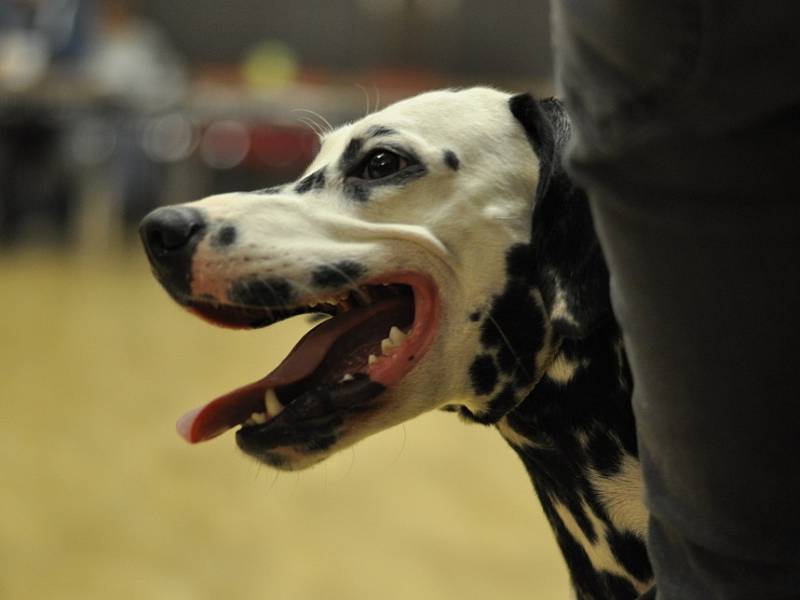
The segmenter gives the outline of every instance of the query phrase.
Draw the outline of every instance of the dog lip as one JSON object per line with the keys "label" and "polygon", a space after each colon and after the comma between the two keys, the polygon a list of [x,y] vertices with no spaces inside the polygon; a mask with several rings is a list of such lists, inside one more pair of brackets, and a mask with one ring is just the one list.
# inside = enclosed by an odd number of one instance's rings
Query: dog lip
{"label": "dog lip", "polygon": [[254,329],[264,327],[297,315],[315,312],[335,315],[334,306],[319,304],[314,306],[306,305],[300,305],[288,308],[282,307],[257,307],[241,306],[220,302],[190,299],[182,301],[183,306],[194,315],[215,326],[232,329]]}

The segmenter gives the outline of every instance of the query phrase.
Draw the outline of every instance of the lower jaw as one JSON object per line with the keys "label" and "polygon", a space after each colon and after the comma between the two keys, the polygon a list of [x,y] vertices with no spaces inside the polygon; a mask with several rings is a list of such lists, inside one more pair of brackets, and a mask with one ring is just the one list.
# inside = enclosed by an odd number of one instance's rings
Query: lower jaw
{"label": "lower jaw", "polygon": [[384,405],[381,399],[386,391],[384,386],[371,380],[363,374],[351,381],[333,386],[319,385],[302,391],[276,416],[260,425],[243,426],[236,433],[237,444],[244,452],[268,463],[291,456],[294,461],[301,460],[307,461],[311,457],[323,458],[353,432],[364,426],[371,415],[381,410]]}

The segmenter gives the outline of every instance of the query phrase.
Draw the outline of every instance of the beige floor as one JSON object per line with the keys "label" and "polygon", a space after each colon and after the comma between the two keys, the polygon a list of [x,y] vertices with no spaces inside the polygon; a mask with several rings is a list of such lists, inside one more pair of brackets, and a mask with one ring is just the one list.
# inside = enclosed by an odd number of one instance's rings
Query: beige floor
{"label": "beige floor", "polygon": [[173,421],[182,411],[267,372],[302,327],[294,322],[259,332],[231,332],[211,328],[177,309],[151,279],[138,253],[115,253],[99,258],[29,254],[0,257],[0,599],[58,599],[327,599],[555,599],[568,597],[566,573],[521,465],[494,431],[461,424],[453,415],[437,413],[380,434],[309,472],[277,475],[237,453],[230,434],[205,445],[190,447],[174,434]]}

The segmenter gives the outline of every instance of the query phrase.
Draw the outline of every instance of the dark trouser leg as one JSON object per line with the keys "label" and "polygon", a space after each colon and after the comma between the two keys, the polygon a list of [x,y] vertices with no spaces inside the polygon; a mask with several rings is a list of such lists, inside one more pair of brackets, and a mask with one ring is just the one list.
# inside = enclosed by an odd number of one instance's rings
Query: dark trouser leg
{"label": "dark trouser leg", "polygon": [[651,524],[649,543],[657,578],[659,600],[800,598],[800,433],[800,190],[797,183],[800,161],[800,51],[794,32],[798,9],[793,3],[738,3],[732,8],[710,2],[642,3],[634,0],[609,2],[554,2],[555,42],[560,83],[577,128],[568,163],[573,173],[590,191],[596,225],[611,272],[613,306],[624,331],[635,380],[634,402]]}

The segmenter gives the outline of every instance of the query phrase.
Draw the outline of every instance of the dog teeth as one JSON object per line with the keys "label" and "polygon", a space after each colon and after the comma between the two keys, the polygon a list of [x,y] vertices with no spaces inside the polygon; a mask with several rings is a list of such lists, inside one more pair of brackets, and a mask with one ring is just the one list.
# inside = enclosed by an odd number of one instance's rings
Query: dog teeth
{"label": "dog teeth", "polygon": [[392,326],[389,333],[389,336],[381,341],[381,350],[384,355],[388,355],[389,351],[401,345],[408,336],[396,326]]}
{"label": "dog teeth", "polygon": [[377,361],[379,359],[374,354],[370,354],[368,358],[368,365],[371,365]]}
{"label": "dog teeth", "polygon": [[267,414],[272,416],[276,416],[285,408],[277,397],[274,389],[270,388],[266,390],[264,397],[264,401]]}
{"label": "dog teeth", "polygon": [[253,426],[263,424],[267,422],[268,418],[265,413],[254,412],[246,421],[241,424],[244,426]]}
{"label": "dog teeth", "polygon": [[390,329],[389,338],[396,347],[400,345],[407,339],[407,335],[397,327],[394,326]]}
{"label": "dog teeth", "polygon": [[354,376],[353,375],[348,373],[349,374],[345,374],[340,380],[339,383],[342,383],[354,380]]}
{"label": "dog teeth", "polygon": [[335,305],[340,303],[340,299],[332,297],[325,298],[321,298],[313,300],[307,303],[307,306],[312,307],[316,307],[322,305]]}

